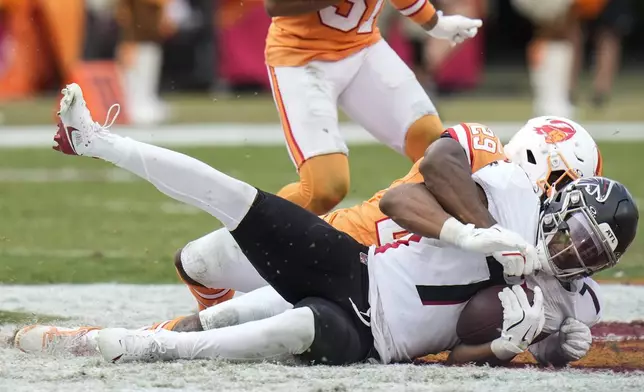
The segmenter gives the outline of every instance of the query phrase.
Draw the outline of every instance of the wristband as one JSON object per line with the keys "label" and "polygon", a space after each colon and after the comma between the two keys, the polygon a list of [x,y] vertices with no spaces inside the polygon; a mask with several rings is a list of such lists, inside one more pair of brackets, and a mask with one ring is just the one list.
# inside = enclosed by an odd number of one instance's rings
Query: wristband
{"label": "wristband", "polygon": [[439,240],[447,242],[454,245],[458,246],[459,240],[467,226],[463,224],[453,217],[450,217],[444,222],[439,235]]}

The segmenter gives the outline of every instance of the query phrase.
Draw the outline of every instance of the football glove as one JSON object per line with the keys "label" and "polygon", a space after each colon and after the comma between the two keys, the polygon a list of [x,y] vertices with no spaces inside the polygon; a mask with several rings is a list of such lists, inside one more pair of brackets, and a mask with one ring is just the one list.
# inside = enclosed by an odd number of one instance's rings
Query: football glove
{"label": "football glove", "polygon": [[565,320],[560,328],[559,335],[559,341],[562,353],[567,361],[575,361],[584,357],[590,349],[592,342],[592,335],[589,327],[583,323],[573,318],[570,317]]}
{"label": "football glove", "polygon": [[478,33],[478,28],[482,26],[482,20],[478,19],[472,19],[459,15],[443,16],[442,11],[437,11],[438,20],[435,26],[426,33],[435,38],[449,40],[453,46],[462,43],[467,39],[472,38]]}
{"label": "football glove", "polygon": [[545,323],[545,319],[542,293],[540,287],[534,287],[534,294],[533,305],[529,304],[526,293],[521,286],[515,285],[511,289],[506,287],[498,296],[503,307],[503,326],[501,337],[494,340],[491,344],[491,349],[495,356],[501,360],[508,360],[521,353],[526,350],[534,338],[539,335]]}
{"label": "football glove", "polygon": [[444,222],[439,239],[450,243],[462,249],[494,256],[504,267],[504,273],[511,276],[518,276],[532,274],[535,269],[540,269],[541,264],[535,247],[526,241],[518,234],[504,228],[499,225],[495,225],[489,228],[475,228],[472,224],[464,225],[454,218],[450,218]]}

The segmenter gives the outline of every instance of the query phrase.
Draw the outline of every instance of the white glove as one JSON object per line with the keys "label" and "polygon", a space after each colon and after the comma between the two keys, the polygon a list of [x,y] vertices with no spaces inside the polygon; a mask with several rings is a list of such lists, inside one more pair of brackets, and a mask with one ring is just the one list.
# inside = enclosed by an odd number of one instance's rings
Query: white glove
{"label": "white glove", "polygon": [[516,276],[531,275],[536,271],[541,270],[541,263],[536,248],[532,246],[528,246],[523,253],[519,251],[505,251],[495,252],[491,255],[503,266],[504,274],[511,276]]}
{"label": "white glove", "polygon": [[573,318],[568,317],[563,323],[559,331],[559,340],[562,352],[567,361],[575,361],[584,357],[590,349],[592,342],[592,335],[589,327],[583,323]]}
{"label": "white glove", "polygon": [[462,249],[494,256],[504,267],[504,273],[513,276],[530,275],[536,269],[540,268],[541,264],[535,247],[527,242],[519,234],[495,225],[487,229],[474,228],[472,224],[464,225],[452,217],[444,222],[439,239],[452,244]]}
{"label": "white glove", "polygon": [[516,285],[511,288],[506,288],[498,295],[503,307],[503,329],[500,337],[491,342],[491,349],[495,356],[501,360],[508,360],[521,353],[526,350],[534,338],[539,335],[545,323],[545,319],[543,303],[543,296],[540,287],[534,287],[534,299],[532,307],[529,303],[525,292],[521,286]]}
{"label": "white glove", "polygon": [[442,11],[437,11],[438,20],[435,26],[427,33],[434,38],[449,40],[453,46],[463,42],[467,39],[472,38],[478,33],[478,28],[482,26],[482,20],[478,19],[472,19],[459,15],[443,16]]}

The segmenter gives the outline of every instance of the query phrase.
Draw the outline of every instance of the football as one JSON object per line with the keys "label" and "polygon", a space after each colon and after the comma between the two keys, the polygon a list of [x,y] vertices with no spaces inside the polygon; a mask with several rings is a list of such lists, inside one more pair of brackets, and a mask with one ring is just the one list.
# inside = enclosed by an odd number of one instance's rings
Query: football
{"label": "football", "polygon": [[[470,300],[463,310],[457,323],[457,334],[459,338],[464,344],[473,345],[483,344],[500,337],[503,321],[503,308],[497,294],[509,286],[499,285],[487,288],[480,291],[473,297]],[[531,305],[533,302],[533,291],[529,289],[524,289]]]}

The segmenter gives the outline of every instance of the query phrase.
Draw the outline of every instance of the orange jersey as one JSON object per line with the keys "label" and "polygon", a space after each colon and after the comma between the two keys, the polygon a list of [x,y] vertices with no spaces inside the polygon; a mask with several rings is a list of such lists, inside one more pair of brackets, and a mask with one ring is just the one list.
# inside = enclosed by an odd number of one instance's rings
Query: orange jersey
{"label": "orange jersey", "polygon": [[[327,7],[317,12],[293,16],[273,17],[266,41],[265,55],[267,64],[271,66],[301,66],[315,60],[324,61],[339,61],[382,39],[377,24],[385,0],[344,0],[337,5]],[[392,4],[404,15],[421,24],[428,22],[435,15],[435,10],[428,0],[391,0]]]}
{"label": "orange jersey", "polygon": [[[379,191],[370,199],[353,207],[336,210],[322,217],[326,221],[338,230],[345,232],[364,245],[382,245],[393,241],[408,234],[379,210],[380,199],[388,190],[401,184],[423,182],[423,177],[419,170],[421,159],[414,164],[407,175],[393,182],[389,188]],[[493,162],[501,160],[507,160],[501,141],[490,129],[483,125],[471,123],[464,123],[447,130],[443,133],[456,140],[463,146],[473,173]]]}

